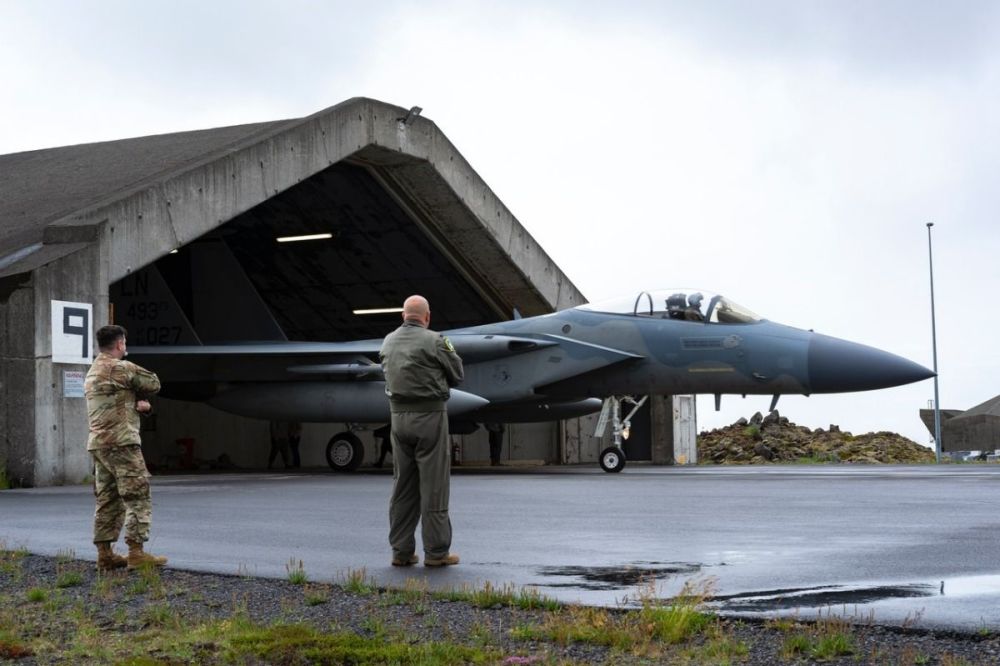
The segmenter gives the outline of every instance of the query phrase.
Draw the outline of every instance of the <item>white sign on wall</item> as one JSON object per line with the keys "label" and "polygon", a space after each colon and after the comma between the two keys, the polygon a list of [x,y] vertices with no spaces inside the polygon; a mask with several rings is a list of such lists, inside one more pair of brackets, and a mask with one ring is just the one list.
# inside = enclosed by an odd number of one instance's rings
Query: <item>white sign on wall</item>
{"label": "white sign on wall", "polygon": [[90,364],[92,360],[93,330],[92,303],[77,303],[52,300],[52,363]]}
{"label": "white sign on wall", "polygon": [[63,370],[63,396],[67,398],[81,398],[85,397],[85,372],[74,370]]}

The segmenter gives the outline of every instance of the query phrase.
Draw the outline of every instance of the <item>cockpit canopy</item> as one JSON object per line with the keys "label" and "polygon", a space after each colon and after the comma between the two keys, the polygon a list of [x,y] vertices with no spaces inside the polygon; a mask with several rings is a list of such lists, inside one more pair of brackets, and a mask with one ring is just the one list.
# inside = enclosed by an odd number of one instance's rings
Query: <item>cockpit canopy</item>
{"label": "cockpit canopy", "polygon": [[644,291],[633,297],[622,297],[605,301],[577,306],[580,310],[645,317],[664,318],[701,322],[728,324],[742,324],[759,322],[761,318],[751,311],[717,294],[702,290],[678,288],[652,291]]}

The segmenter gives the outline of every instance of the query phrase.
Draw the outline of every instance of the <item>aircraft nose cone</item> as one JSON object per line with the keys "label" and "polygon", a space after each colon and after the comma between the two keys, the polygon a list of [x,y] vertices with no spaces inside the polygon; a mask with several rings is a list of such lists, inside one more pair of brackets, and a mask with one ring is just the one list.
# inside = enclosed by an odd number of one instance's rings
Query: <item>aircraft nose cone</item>
{"label": "aircraft nose cone", "polygon": [[912,361],[878,349],[828,336],[815,335],[810,342],[808,352],[808,366],[810,389],[815,393],[828,393],[862,391],[891,387],[919,381],[934,376],[932,371]]}

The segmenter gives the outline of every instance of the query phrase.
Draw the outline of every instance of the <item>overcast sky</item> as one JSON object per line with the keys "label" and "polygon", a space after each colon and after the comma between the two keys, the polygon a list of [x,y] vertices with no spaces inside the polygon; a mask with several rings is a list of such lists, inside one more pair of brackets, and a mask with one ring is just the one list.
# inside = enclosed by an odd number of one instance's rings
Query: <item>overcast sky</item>
{"label": "overcast sky", "polygon": [[[966,409],[1000,393],[1000,230],[996,216],[1000,195],[1000,3],[886,1],[788,2],[386,2],[0,1],[0,154],[53,146],[303,116],[355,96],[369,96],[406,107],[420,104],[589,300],[680,285],[720,292],[772,320],[866,343],[932,366],[926,221],[933,221],[941,406]],[[916,411],[934,395],[932,380],[875,393],[781,398],[779,411],[810,428],[835,423],[855,433],[889,429],[929,443]],[[727,396],[716,414],[710,396],[699,400],[700,427],[714,427],[767,408],[770,398]]]}

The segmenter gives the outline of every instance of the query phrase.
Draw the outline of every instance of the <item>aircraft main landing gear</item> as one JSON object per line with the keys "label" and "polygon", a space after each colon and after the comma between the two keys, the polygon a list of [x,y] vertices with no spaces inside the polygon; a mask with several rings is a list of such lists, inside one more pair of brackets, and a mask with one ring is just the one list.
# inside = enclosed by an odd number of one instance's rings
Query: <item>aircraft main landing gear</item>
{"label": "aircraft main landing gear", "polygon": [[360,465],[363,459],[364,449],[362,442],[356,435],[349,431],[345,431],[335,435],[329,440],[326,450],[326,458],[329,465],[336,472],[348,472],[356,470]]}
{"label": "aircraft main landing gear", "polygon": [[[638,401],[630,396],[619,397],[613,396],[606,398],[595,432],[595,437],[602,437],[610,417],[614,441],[613,445],[602,450],[599,457],[599,465],[605,472],[614,473],[620,472],[626,466],[626,457],[623,448],[623,441],[628,439],[630,428],[630,420],[646,401],[649,396],[644,396]],[[625,418],[621,418],[621,401],[627,402],[634,406]]]}
{"label": "aircraft main landing gear", "polygon": [[620,448],[616,446],[609,446],[602,451],[599,458],[600,467],[606,472],[612,473],[619,472],[625,467],[626,461],[624,451]]}

